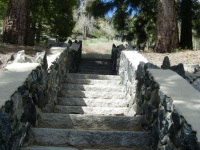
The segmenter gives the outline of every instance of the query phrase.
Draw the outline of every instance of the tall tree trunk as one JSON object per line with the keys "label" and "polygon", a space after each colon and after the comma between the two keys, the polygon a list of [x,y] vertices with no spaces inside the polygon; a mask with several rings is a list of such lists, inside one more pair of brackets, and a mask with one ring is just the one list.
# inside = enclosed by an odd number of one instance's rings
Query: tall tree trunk
{"label": "tall tree trunk", "polygon": [[193,49],[192,38],[192,1],[190,0],[182,0],[181,7],[181,30],[180,43],[180,47],[184,49],[184,48]]}
{"label": "tall tree trunk", "polygon": [[42,26],[40,21],[38,24],[38,28],[36,32],[36,43],[39,44],[41,39],[41,34]]}
{"label": "tall tree trunk", "polygon": [[156,42],[154,50],[156,52],[164,53],[167,52],[171,52],[176,48],[177,48],[179,43],[178,36],[178,31],[176,15],[175,6],[175,1],[173,0],[157,0],[157,23],[156,27],[157,33],[156,38]]}
{"label": "tall tree trunk", "polygon": [[28,15],[27,0],[10,0],[9,3],[7,15],[5,21],[3,37],[3,42],[9,43],[13,44],[26,45],[28,25]]}
{"label": "tall tree trunk", "polygon": [[83,33],[83,39],[86,39],[89,29],[89,27],[88,26],[84,26],[84,27],[83,31],[84,29]]}

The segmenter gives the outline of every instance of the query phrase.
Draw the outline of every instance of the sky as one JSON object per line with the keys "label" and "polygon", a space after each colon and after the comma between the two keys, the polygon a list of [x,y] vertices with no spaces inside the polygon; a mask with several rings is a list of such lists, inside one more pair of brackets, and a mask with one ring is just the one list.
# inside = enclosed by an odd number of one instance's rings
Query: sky
{"label": "sky", "polygon": [[[116,8],[112,9],[114,10],[110,10],[108,13],[107,12],[105,16],[108,20],[109,19],[113,16],[113,14],[116,10]],[[134,10],[131,15],[132,17],[136,14]],[[101,1],[106,2],[111,1],[109,0],[103,0]],[[130,6],[129,5],[127,12],[128,11],[132,8]]]}

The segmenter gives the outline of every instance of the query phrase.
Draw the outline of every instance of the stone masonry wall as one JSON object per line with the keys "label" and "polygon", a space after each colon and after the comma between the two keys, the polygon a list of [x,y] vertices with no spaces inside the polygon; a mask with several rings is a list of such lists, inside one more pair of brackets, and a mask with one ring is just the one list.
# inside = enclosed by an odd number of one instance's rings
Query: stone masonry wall
{"label": "stone masonry wall", "polygon": [[81,41],[77,42],[80,46],[78,50],[74,50],[70,48],[70,44],[66,45],[66,49],[59,55],[49,68],[47,63],[46,54],[44,57],[41,65],[34,69],[24,81],[24,83],[11,95],[9,100],[6,101],[5,105],[0,107],[0,150],[19,150],[21,146],[26,144],[29,140],[29,135],[28,133],[31,126],[37,126],[38,112],[53,112],[54,106],[57,99],[57,94],[62,88],[62,83],[64,79],[67,72],[76,72],[81,58],[81,44],[82,45]]}
{"label": "stone masonry wall", "polygon": [[132,51],[122,51],[120,59],[119,76],[120,74],[122,84],[125,86],[125,89],[129,103],[129,111],[127,115],[145,115],[145,120],[142,125],[142,129],[149,131],[151,134],[151,149],[156,150],[196,150],[200,149],[197,137],[195,131],[193,131],[190,125],[185,121],[184,117],[176,111],[173,107],[173,99],[168,96],[163,94],[159,89],[159,85],[154,80],[151,74],[147,69],[160,69],[155,65],[148,63],[146,59],[136,52]]}
{"label": "stone masonry wall", "polygon": [[[126,99],[128,100],[129,104],[129,110],[127,114],[125,115],[134,115],[136,114],[135,109],[136,111],[136,106],[137,106],[135,102],[136,87],[137,83],[136,76],[137,66],[138,66],[140,61],[147,62],[147,59],[143,57],[140,54],[135,51],[122,51],[121,53],[119,67],[119,74],[121,78],[121,82],[123,86],[124,84],[126,95]],[[135,59],[131,59],[132,55],[133,56],[133,54]]]}

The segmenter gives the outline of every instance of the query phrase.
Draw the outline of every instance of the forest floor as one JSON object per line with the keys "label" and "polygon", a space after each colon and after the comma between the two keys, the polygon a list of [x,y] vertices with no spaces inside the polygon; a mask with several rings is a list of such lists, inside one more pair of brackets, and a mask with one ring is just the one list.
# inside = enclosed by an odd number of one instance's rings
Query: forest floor
{"label": "forest floor", "polygon": [[[190,50],[183,50],[171,53],[156,53],[152,50],[147,50],[143,51],[139,51],[139,53],[146,57],[149,62],[154,64],[160,67],[161,66],[165,56],[168,56],[170,61],[171,66],[176,65],[180,64],[178,63],[189,64],[200,65],[200,50],[196,51]],[[83,40],[83,57],[90,57],[92,56],[94,58],[105,58],[110,59],[111,50],[112,48],[112,44],[118,45],[123,44],[118,41],[114,41],[104,42],[104,41],[99,42],[101,41],[85,42],[85,44]],[[124,45],[126,44],[124,43],[123,43]]]}
{"label": "forest floor", "polygon": [[170,61],[171,66],[176,65],[178,65],[180,63],[184,64],[188,64],[199,65],[200,67],[200,50],[196,51],[190,50],[182,50],[177,52],[169,53],[156,53],[151,50],[152,51],[142,51],[140,52],[143,56],[147,58],[148,61],[154,64],[155,64],[160,67],[161,66],[165,56],[168,56]]}
{"label": "forest floor", "polygon": [[[146,57],[148,61],[156,65],[161,66],[162,63],[165,56],[168,56],[170,61],[171,65],[178,65],[179,63],[188,64],[200,65],[200,50],[196,51],[188,50],[184,50],[172,53],[155,53],[151,50],[147,50],[145,51],[140,51],[141,54]],[[113,42],[114,44],[118,45],[121,43],[118,41],[109,41],[109,42],[105,40],[95,40],[93,41],[89,40],[87,41],[83,41],[83,46],[82,51],[83,57],[87,58],[89,57],[102,59],[100,58],[109,59],[110,59],[111,55],[110,56]],[[29,56],[34,57],[36,53],[45,50],[48,52],[50,50],[45,46],[20,46],[16,45],[6,44],[0,42],[0,70],[4,68],[4,67],[9,64],[13,61],[9,61],[12,54],[15,57],[18,51],[23,50],[25,50],[25,55]]]}

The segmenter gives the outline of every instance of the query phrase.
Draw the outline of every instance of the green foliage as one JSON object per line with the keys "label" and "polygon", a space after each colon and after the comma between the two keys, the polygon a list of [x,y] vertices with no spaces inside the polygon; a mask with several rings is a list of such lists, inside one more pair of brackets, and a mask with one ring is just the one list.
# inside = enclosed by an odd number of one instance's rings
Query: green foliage
{"label": "green foliage", "polygon": [[101,0],[87,0],[87,4],[86,11],[90,14],[94,16],[96,18],[100,17],[104,17],[104,16],[108,11],[113,9],[114,6],[112,1],[105,2]]}
{"label": "green foliage", "polygon": [[[37,1],[33,0],[29,0],[29,9],[30,11],[31,21],[35,26],[32,30],[36,33],[40,32],[44,32],[46,34],[51,36],[56,37],[61,41],[64,41],[71,34],[75,24],[72,13],[73,9],[76,5],[77,4],[77,0],[64,1],[62,0],[39,0]],[[41,26],[41,27],[38,26],[42,25]]]}
{"label": "green foliage", "polygon": [[193,30],[196,32],[193,33],[194,37],[196,37],[200,38],[200,18],[199,20],[200,12],[200,2],[197,0],[193,0],[193,10],[192,8],[193,12],[193,19],[192,17],[193,23],[192,21],[193,25]]}
{"label": "green foliage", "polygon": [[7,12],[8,4],[8,0],[0,0],[0,20],[4,20]]}
{"label": "green foliage", "polygon": [[[133,0],[115,0],[104,2],[106,1],[100,0],[90,0],[91,2],[87,7],[87,12],[91,14],[96,17],[101,17],[107,13],[108,11],[116,9],[112,18],[111,19],[112,24],[113,23],[114,27],[119,34],[122,35],[126,32],[127,33],[127,38],[128,40],[132,40],[134,38],[138,38],[137,43],[141,43],[146,41],[148,38],[152,37],[153,40],[155,33],[153,36],[153,33],[149,35],[150,32],[155,32],[155,4],[155,0]],[[131,16],[133,11],[136,11],[137,13],[134,17],[133,19],[128,16]]]}
{"label": "green foliage", "polygon": [[125,30],[126,26],[126,21],[128,17],[127,6],[128,8],[127,2],[124,2],[124,0],[115,0],[106,2],[102,0],[88,0],[91,1],[87,3],[87,5],[86,9],[89,14],[94,16],[96,18],[100,17],[104,17],[107,12],[112,11],[115,9],[117,9],[116,10],[113,17],[112,21],[114,26],[116,30],[122,31]]}

